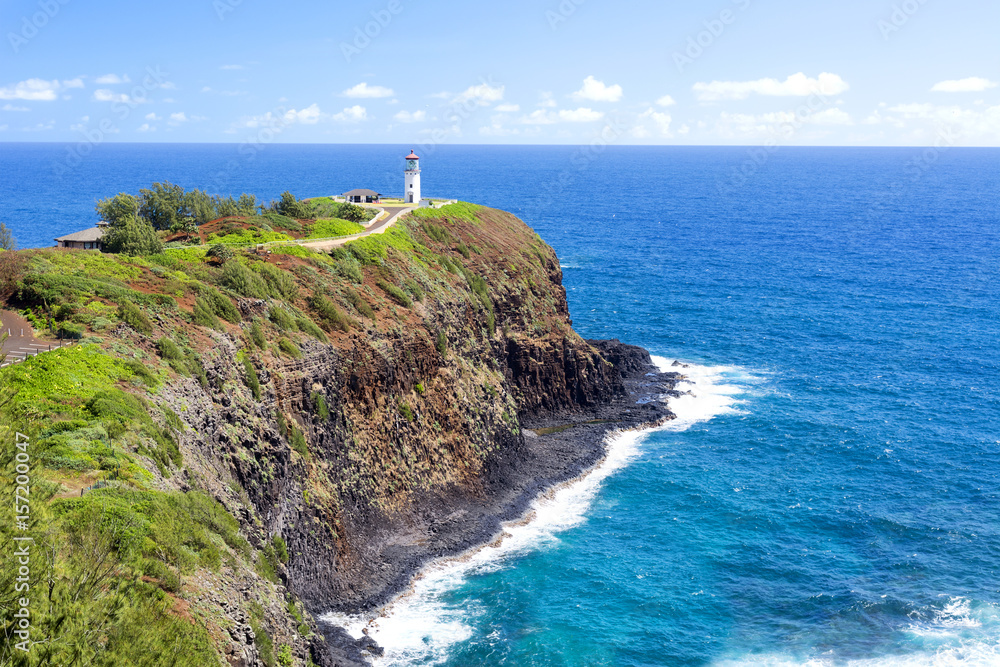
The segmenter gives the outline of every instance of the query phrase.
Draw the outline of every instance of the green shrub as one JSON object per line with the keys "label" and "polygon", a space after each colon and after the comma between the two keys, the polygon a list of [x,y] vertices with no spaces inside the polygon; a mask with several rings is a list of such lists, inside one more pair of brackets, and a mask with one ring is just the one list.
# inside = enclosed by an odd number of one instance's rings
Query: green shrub
{"label": "green shrub", "polygon": [[294,317],[288,310],[282,307],[272,307],[269,312],[269,318],[280,330],[285,332],[297,330],[297,325]]}
{"label": "green shrub", "polygon": [[261,388],[259,378],[252,362],[248,356],[244,355],[242,359],[242,364],[244,368],[246,385],[250,389],[255,400],[261,401]]}
{"label": "green shrub", "polygon": [[269,296],[270,290],[262,277],[238,262],[232,261],[225,264],[220,279],[220,284],[225,287],[243,296],[251,298],[264,299]]}
{"label": "green shrub", "polygon": [[250,339],[256,347],[262,350],[266,348],[266,339],[261,325],[259,319],[255,318],[252,323],[249,332]]}
{"label": "green shrub", "polygon": [[260,263],[255,266],[255,269],[261,276],[270,288],[273,296],[290,301],[294,301],[298,296],[299,288],[291,274],[271,264],[265,263]]}
{"label": "green shrub", "polygon": [[390,283],[384,280],[378,280],[377,283],[378,287],[388,294],[391,298],[404,307],[408,308],[412,308],[412,301],[406,293],[397,286]]}
{"label": "green shrub", "polygon": [[160,356],[164,359],[169,361],[174,360],[180,360],[185,357],[179,347],[169,337],[162,337],[157,342],[157,349]]}
{"label": "green shrub", "polygon": [[448,340],[446,335],[443,330],[439,330],[436,340],[436,348],[442,356],[447,356],[448,348]]}
{"label": "green shrub", "polygon": [[421,383],[417,383],[414,388],[417,393],[417,394],[422,396],[425,392],[425,388],[423,384]]}
{"label": "green shrub", "polygon": [[291,430],[291,445],[294,450],[304,457],[308,456],[309,452],[308,445],[304,435],[299,429],[293,426]]}
{"label": "green shrub", "polygon": [[228,246],[220,243],[212,246],[206,251],[206,257],[211,257],[219,260],[224,263],[234,258],[234,251]]}
{"label": "green shrub", "polygon": [[213,311],[212,304],[207,301],[204,297],[198,296],[193,307],[192,318],[193,323],[203,326],[216,329],[221,328],[220,322]]}
{"label": "green shrub", "polygon": [[278,560],[283,564],[287,564],[289,557],[286,544],[282,537],[276,533],[272,539],[272,545]]}
{"label": "green shrub", "polygon": [[397,406],[400,412],[409,422],[415,421],[415,416],[410,406],[405,403],[401,403]]}
{"label": "green shrub", "polygon": [[281,338],[278,343],[280,351],[296,359],[301,359],[303,355],[300,349],[293,342],[286,338]]}
{"label": "green shrub", "polygon": [[318,392],[313,392],[311,397],[316,407],[316,415],[320,421],[328,421],[330,417],[330,414],[324,395]]}
{"label": "green shrub", "polygon": [[335,263],[334,268],[338,275],[357,284],[363,283],[363,274],[360,263],[352,253],[345,256],[337,259]]}
{"label": "green shrub", "polygon": [[238,309],[230,299],[217,290],[207,285],[200,286],[200,296],[215,315],[229,322],[237,324],[243,320]]}
{"label": "green shrub", "polygon": [[277,658],[279,667],[293,667],[294,663],[294,660],[291,647],[287,644],[283,644],[280,649]]}
{"label": "green shrub", "polygon": [[120,320],[134,329],[138,332],[148,335],[153,332],[153,326],[150,320],[140,308],[130,301],[122,301],[119,306],[117,315]]}
{"label": "green shrub", "polygon": [[412,295],[413,299],[418,302],[422,302],[424,298],[424,291],[416,281],[412,279],[407,279],[404,284],[404,286],[407,292]]}
{"label": "green shrub", "polygon": [[345,297],[349,303],[353,306],[358,313],[372,320],[375,320],[375,314],[369,303],[365,300],[354,290],[350,288],[346,288],[345,293]]}
{"label": "green shrub", "polygon": [[353,235],[363,232],[365,228],[356,222],[334,218],[332,219],[321,219],[316,221],[312,228],[308,237],[312,239],[337,237]]}
{"label": "green shrub", "polygon": [[305,317],[297,317],[295,322],[299,330],[324,343],[328,342],[328,338],[320,327],[315,324],[312,320]]}
{"label": "green shrub", "polygon": [[349,318],[332,303],[328,299],[321,295],[315,295],[309,299],[309,306],[314,310],[324,323],[332,330],[339,330],[345,332],[349,332],[354,322]]}
{"label": "green shrub", "polygon": [[466,259],[470,259],[470,253],[469,249],[463,241],[458,244],[455,249]]}
{"label": "green shrub", "polygon": [[147,366],[136,360],[126,360],[123,365],[133,373],[133,376],[139,378],[147,387],[156,387],[159,383],[159,378],[147,368]]}

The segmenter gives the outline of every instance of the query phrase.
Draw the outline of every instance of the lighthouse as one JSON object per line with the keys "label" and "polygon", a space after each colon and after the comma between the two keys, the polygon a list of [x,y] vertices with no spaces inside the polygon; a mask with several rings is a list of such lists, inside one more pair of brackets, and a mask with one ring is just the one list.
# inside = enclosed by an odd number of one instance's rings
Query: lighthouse
{"label": "lighthouse", "polygon": [[418,204],[421,200],[421,185],[419,163],[419,157],[412,151],[406,158],[405,184],[404,199],[405,203],[414,203]]}

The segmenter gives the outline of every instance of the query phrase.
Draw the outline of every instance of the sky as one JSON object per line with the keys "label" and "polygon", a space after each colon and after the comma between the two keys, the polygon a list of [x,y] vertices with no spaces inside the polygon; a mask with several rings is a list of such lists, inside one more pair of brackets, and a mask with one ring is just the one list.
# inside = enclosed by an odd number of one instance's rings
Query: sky
{"label": "sky", "polygon": [[0,141],[120,142],[568,144],[923,146],[1000,146],[1000,4],[994,0],[534,0],[459,2],[452,0],[363,0],[352,2],[233,0],[173,0],[167,4],[100,0],[6,0],[0,8]]}

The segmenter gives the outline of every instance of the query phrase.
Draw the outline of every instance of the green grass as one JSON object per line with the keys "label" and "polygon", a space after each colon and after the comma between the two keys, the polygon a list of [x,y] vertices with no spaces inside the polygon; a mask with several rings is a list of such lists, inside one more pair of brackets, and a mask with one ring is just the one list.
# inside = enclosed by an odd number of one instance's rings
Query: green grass
{"label": "green grass", "polygon": [[244,246],[283,241],[287,241],[293,239],[289,235],[278,232],[255,229],[247,229],[227,234],[222,234],[216,233],[209,236],[207,240],[207,244],[220,244],[227,245]]}
{"label": "green grass", "polygon": [[337,237],[353,235],[363,232],[365,228],[361,224],[336,218],[324,219],[317,220],[312,227],[308,238],[313,239]]}
{"label": "green grass", "polygon": [[418,219],[446,219],[450,218],[463,220],[475,224],[480,224],[477,213],[485,207],[467,202],[458,202],[458,203],[446,205],[439,209],[416,209],[409,214]]}
{"label": "green grass", "polygon": [[401,227],[396,226],[381,234],[373,234],[346,244],[343,248],[354,255],[362,265],[377,265],[382,264],[388,255],[389,249],[393,248],[407,254],[415,251],[419,248],[407,231]]}
{"label": "green grass", "polygon": [[378,287],[388,294],[391,298],[401,305],[406,308],[412,308],[413,303],[409,296],[399,287],[383,280],[378,280],[377,283]]}

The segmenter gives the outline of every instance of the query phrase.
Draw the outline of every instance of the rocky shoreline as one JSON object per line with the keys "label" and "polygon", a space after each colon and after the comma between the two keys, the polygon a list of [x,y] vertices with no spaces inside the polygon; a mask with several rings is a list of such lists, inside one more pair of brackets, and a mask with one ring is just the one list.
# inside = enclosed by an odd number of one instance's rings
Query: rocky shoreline
{"label": "rocky shoreline", "polygon": [[[482,488],[474,496],[461,489],[424,494],[415,499],[406,516],[376,530],[388,539],[404,533],[407,537],[395,548],[381,548],[384,584],[378,592],[362,600],[324,610],[313,609],[315,614],[332,611],[351,613],[372,612],[396,599],[423,567],[434,560],[456,556],[496,540],[504,524],[524,516],[533,501],[550,488],[583,475],[604,458],[609,433],[647,428],[676,418],[667,407],[665,399],[681,395],[675,387],[684,377],[678,372],[660,372],[645,349],[613,340],[588,342],[611,364],[622,381],[620,391],[592,408],[553,412],[541,415],[521,414],[524,445],[493,460]],[[364,667],[370,664],[365,656],[382,654],[382,649],[368,635],[357,641],[341,628],[325,623],[323,629],[333,666]]]}

